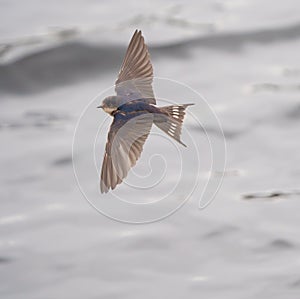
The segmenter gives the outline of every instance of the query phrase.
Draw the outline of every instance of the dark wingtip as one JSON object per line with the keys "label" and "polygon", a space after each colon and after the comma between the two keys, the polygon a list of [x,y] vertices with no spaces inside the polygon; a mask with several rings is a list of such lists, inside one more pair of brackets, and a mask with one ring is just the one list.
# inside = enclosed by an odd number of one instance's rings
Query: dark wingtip
{"label": "dark wingtip", "polygon": [[134,31],[134,35],[141,35],[142,31],[141,33],[141,30],[137,29]]}
{"label": "dark wingtip", "polygon": [[182,141],[178,142],[183,145],[185,147],[187,147],[186,143],[185,145]]}
{"label": "dark wingtip", "polygon": [[109,189],[104,183],[101,179],[100,186],[100,190],[101,194],[106,193],[104,194],[108,193]]}

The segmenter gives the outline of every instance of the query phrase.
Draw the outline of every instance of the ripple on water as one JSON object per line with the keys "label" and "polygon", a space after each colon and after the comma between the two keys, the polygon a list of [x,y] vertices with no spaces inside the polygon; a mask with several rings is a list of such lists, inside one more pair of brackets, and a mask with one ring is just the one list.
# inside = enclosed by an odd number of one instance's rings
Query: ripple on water
{"label": "ripple on water", "polygon": [[260,200],[258,199],[264,200],[268,200],[272,201],[276,199],[281,199],[289,197],[291,197],[294,195],[300,195],[300,190],[293,190],[289,191],[270,191],[251,193],[242,195],[242,199],[247,200]]}
{"label": "ripple on water", "polygon": [[218,237],[222,237],[229,234],[236,232],[238,229],[238,228],[234,226],[229,226],[223,226],[217,229],[215,229],[207,233],[204,237],[205,238],[209,239]]}
{"label": "ripple on water", "polygon": [[271,252],[284,252],[295,249],[296,247],[297,246],[288,240],[282,238],[278,238],[273,240],[259,248],[256,249],[256,251],[269,254]]}
{"label": "ripple on water", "polygon": [[0,255],[0,264],[5,264],[10,263],[14,260],[12,258],[8,257],[1,257]]}
{"label": "ripple on water", "polygon": [[300,117],[300,106],[299,104],[295,106],[287,112],[286,117],[289,119],[295,120],[299,121]]}
{"label": "ripple on water", "polygon": [[296,246],[289,241],[284,239],[274,239],[268,246],[268,247],[276,250],[283,250],[292,249]]}
{"label": "ripple on water", "polygon": [[290,286],[293,288],[300,288],[300,278],[296,280],[291,283]]}
{"label": "ripple on water", "polygon": [[264,92],[277,92],[275,93],[282,91],[286,92],[291,91],[299,91],[300,89],[300,85],[298,84],[285,84],[267,83],[256,83],[258,84],[254,84],[248,89],[247,87],[247,92],[248,90],[253,93]]}
{"label": "ripple on water", "polygon": [[70,116],[64,114],[59,111],[26,111],[21,118],[4,120],[0,121],[0,129],[4,130],[4,129],[8,130],[9,129],[11,130],[33,128],[61,128],[64,123],[70,120]]}
{"label": "ripple on water", "polygon": [[53,161],[52,165],[54,166],[58,166],[58,167],[62,166],[66,166],[71,164],[72,162],[72,157],[70,156],[64,156],[62,157],[61,157]]}

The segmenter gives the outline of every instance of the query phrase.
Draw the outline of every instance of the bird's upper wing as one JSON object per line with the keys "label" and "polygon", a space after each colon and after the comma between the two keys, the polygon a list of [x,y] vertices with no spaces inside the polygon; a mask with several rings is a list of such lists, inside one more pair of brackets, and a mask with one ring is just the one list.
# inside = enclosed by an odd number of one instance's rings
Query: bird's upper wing
{"label": "bird's upper wing", "polygon": [[111,187],[113,190],[127,175],[129,170],[133,167],[140,156],[143,149],[143,146],[150,132],[153,121],[153,117],[151,113],[137,115],[133,113],[128,116],[117,113],[114,117],[113,123],[111,125],[108,135],[102,167],[100,185],[101,193],[107,193]]}
{"label": "bird's upper wing", "polygon": [[153,68],[150,60],[150,56],[146,45],[143,37],[141,31],[136,30],[130,42],[128,47],[117,79],[115,83],[115,89],[117,94],[125,98],[125,102],[140,99],[144,99],[145,102],[149,104],[156,104],[152,87],[153,77]]}

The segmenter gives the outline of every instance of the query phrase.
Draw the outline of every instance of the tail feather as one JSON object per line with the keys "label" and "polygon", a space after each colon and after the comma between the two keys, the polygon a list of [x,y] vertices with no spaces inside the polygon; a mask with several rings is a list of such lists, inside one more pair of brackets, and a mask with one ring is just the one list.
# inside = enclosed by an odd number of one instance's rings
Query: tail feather
{"label": "tail feather", "polygon": [[195,105],[193,104],[183,104],[179,105],[174,105],[170,106],[162,107],[159,109],[164,113],[163,117],[158,117],[160,118],[154,121],[154,122],[157,126],[158,127],[171,137],[181,144],[186,147],[186,145],[182,142],[180,138],[182,130],[182,126],[185,114],[185,110],[188,106]]}

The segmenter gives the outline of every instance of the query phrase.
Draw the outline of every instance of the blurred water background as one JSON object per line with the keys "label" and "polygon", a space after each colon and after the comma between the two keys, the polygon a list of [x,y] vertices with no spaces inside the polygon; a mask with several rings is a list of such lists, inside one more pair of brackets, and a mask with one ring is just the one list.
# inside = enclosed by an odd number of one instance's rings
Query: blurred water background
{"label": "blurred water background", "polygon": [[[1,141],[0,172],[0,298],[19,298],[239,298],[299,298],[300,292],[299,218],[300,134],[300,3],[295,0],[287,0],[282,2],[250,0],[198,1],[93,1],[11,1],[0,0],[0,136]],[[202,93],[216,112],[222,124],[227,143],[227,167],[223,184],[214,202],[204,210],[197,210],[198,201],[193,198],[176,213],[163,221],[146,225],[127,225],[110,220],[93,210],[80,193],[73,174],[71,151],[73,133],[77,119],[88,102],[102,90],[113,84],[129,40],[135,28],[143,30],[150,51],[156,75],[181,81]],[[95,123],[104,121],[105,114],[99,112]],[[195,106],[193,112],[201,119],[201,110]],[[100,159],[103,152],[102,146],[99,150]]]}

